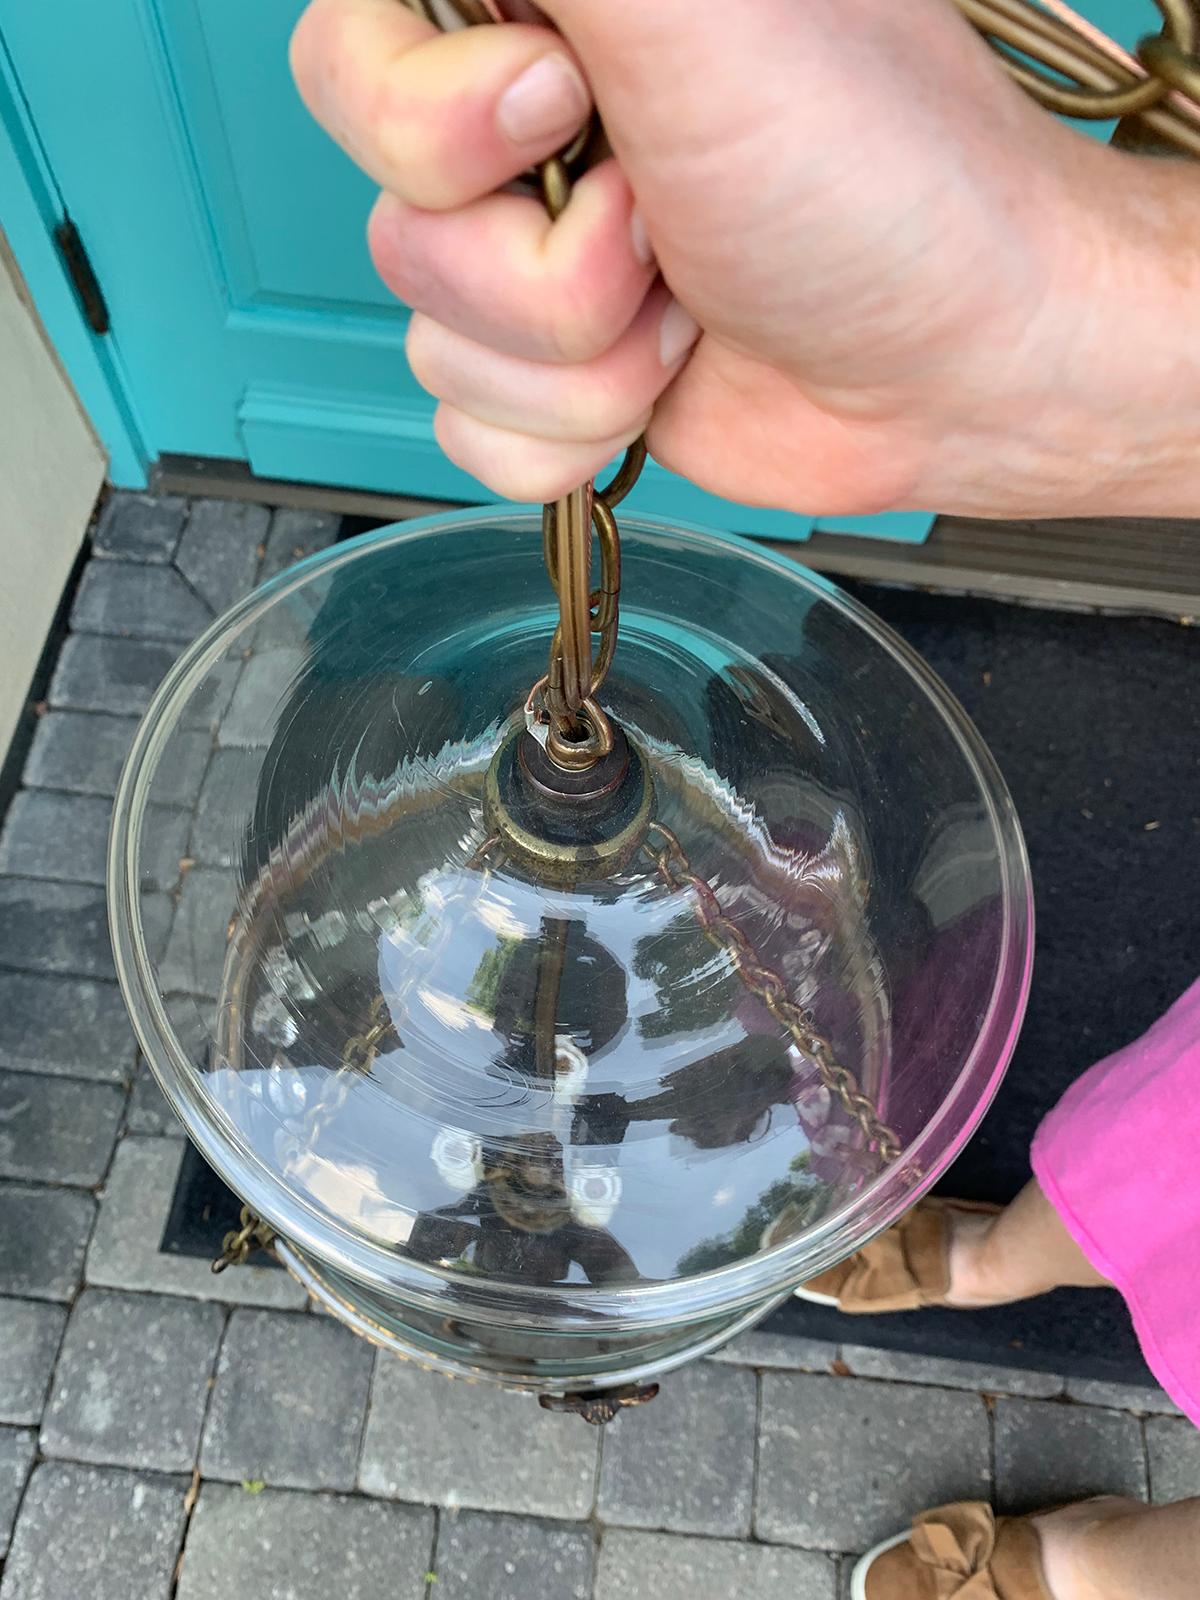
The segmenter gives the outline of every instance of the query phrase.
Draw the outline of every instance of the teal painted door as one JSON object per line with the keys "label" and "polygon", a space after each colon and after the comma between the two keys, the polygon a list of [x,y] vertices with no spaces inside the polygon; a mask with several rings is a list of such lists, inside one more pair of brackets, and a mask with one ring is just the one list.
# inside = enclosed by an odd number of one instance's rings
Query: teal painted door
{"label": "teal painted door", "polygon": [[[442,458],[431,435],[432,405],[408,371],[402,348],[407,314],[377,281],[363,235],[373,189],[305,115],[287,74],[286,43],[304,0],[62,0],[52,6],[0,0],[0,33],[9,53],[14,85],[43,162],[85,241],[111,312],[106,358],[123,407],[149,458],[170,453],[243,459],[260,475],[451,499],[479,500],[487,493]],[[637,493],[641,507],[773,537],[804,537],[812,526],[804,519],[731,506],[653,468]],[[924,537],[928,516],[850,519],[856,531],[909,539]],[[1092,0],[1091,11],[1108,24],[1115,5],[1126,18],[1153,13],[1147,0]]]}

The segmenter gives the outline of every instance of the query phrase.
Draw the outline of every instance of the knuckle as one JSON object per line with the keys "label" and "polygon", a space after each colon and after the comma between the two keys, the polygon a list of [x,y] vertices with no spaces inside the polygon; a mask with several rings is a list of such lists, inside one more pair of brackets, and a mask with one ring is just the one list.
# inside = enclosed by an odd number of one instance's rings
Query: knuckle
{"label": "knuckle", "polygon": [[611,332],[595,305],[585,296],[574,294],[569,288],[552,297],[548,315],[548,338],[557,359],[564,364],[579,365],[595,360],[606,352],[611,343]]}
{"label": "knuckle", "polygon": [[566,409],[570,436],[583,440],[610,440],[640,433],[649,414],[640,397],[632,396],[612,384],[601,382],[583,386]]}

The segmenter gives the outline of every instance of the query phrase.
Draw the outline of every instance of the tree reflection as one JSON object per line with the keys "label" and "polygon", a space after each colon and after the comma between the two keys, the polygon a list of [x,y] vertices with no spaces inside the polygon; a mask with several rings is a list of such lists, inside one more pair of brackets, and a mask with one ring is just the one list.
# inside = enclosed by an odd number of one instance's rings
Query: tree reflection
{"label": "tree reflection", "polygon": [[809,1171],[809,1154],[806,1150],[794,1158],[790,1165],[794,1176],[778,1180],[767,1187],[730,1233],[699,1242],[679,1259],[676,1271],[683,1276],[715,1270],[751,1256],[761,1250],[784,1242],[813,1224],[822,1212],[826,1201],[825,1187]]}

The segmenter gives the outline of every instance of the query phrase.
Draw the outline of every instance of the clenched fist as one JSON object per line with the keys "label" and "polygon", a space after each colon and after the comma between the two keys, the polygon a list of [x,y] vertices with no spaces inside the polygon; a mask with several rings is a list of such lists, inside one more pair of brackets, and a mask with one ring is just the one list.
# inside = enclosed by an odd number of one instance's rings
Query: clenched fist
{"label": "clenched fist", "polygon": [[[1089,142],[1027,102],[946,0],[541,0],[559,31],[518,22],[443,35],[395,0],[313,0],[293,36],[292,65],[305,103],[383,190],[369,225],[371,252],[386,283],[414,309],[408,352],[415,375],[439,400],[437,435],[448,455],[504,496],[551,499],[594,473],[645,427],[654,457],[708,490],[734,499],[820,515],[915,507],[986,516],[1194,511],[1200,473],[1200,381],[1193,310],[1199,285],[1200,177],[1185,164],[1130,157]],[[500,190],[575,135],[595,100],[616,156],[582,178],[563,217],[552,224],[535,198]]]}

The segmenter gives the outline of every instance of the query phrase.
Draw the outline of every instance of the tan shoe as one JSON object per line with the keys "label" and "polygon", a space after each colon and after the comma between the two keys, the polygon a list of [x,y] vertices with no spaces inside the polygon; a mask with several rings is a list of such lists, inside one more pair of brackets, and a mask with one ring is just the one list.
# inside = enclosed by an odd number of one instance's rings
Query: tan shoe
{"label": "tan shoe", "polygon": [[1001,1207],[985,1203],[925,1197],[892,1226],[843,1263],[796,1288],[796,1297],[834,1306],[848,1314],[895,1312],[945,1304],[950,1282],[948,1212],[997,1214]]}
{"label": "tan shoe", "polygon": [[851,1574],[850,1600],[1052,1600],[1045,1583],[1038,1534],[1030,1517],[997,1518],[985,1502],[962,1502],[931,1510],[914,1519],[911,1531],[885,1542],[861,1558]]}

